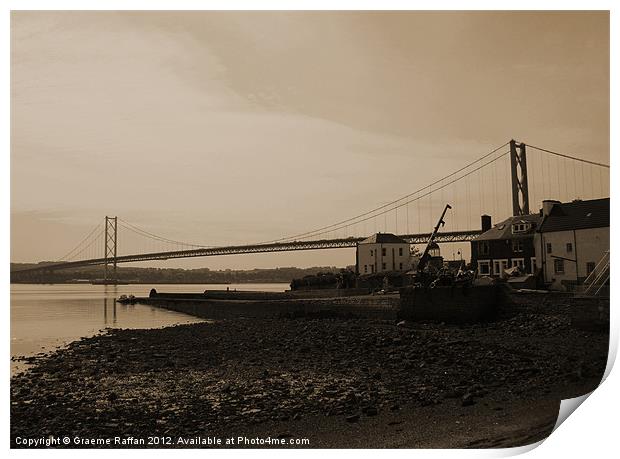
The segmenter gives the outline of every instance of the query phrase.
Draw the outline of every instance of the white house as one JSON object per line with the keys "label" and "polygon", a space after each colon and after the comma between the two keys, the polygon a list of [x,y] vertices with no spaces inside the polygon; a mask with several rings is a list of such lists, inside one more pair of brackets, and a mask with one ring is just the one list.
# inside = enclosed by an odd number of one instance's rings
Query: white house
{"label": "white house", "polygon": [[359,243],[357,247],[356,260],[357,272],[362,275],[388,271],[406,271],[410,269],[410,244],[401,238],[391,233],[377,233]]}
{"label": "white house", "polygon": [[610,198],[590,200],[578,200],[566,203],[561,203],[557,201],[543,201],[543,219],[537,230],[534,240],[537,268],[542,270],[544,283],[550,283],[557,281],[566,284],[575,284],[583,282],[588,275],[593,271],[610,246]]}

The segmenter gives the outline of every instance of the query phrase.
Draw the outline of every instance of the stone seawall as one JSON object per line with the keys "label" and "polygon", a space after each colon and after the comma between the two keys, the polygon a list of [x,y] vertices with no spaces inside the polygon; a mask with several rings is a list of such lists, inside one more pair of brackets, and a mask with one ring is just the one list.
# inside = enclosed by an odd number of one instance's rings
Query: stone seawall
{"label": "stone seawall", "polygon": [[501,320],[525,314],[544,315],[558,315],[568,317],[576,328],[593,330],[609,328],[609,298],[576,297],[572,293],[550,292],[516,292],[503,287],[482,286],[474,288],[446,288],[422,289],[402,288],[400,294],[380,295],[352,295],[352,290],[342,296],[305,298],[291,292],[237,292],[215,291],[204,294],[160,293],[152,297],[138,299],[139,303],[147,304],[189,314],[200,318],[213,319],[242,317],[255,318],[310,317],[342,317],[392,319],[400,318],[413,321],[457,323],[474,323],[489,320]]}
{"label": "stone seawall", "polygon": [[[174,292],[170,293],[160,292],[156,293],[152,298],[182,300],[203,300],[207,299],[228,300],[262,300],[267,301],[306,298],[309,296],[309,291],[293,291],[289,290],[280,292],[221,290],[205,290],[204,293],[186,293]],[[371,293],[369,289],[360,288],[358,289],[330,289],[314,290],[310,293],[313,298],[332,298],[347,297],[365,295]]]}
{"label": "stone seawall", "polygon": [[576,297],[570,299],[570,310],[571,324],[576,328],[584,330],[608,330],[610,325],[610,305],[609,298],[591,297]]}
{"label": "stone seawall", "polygon": [[559,292],[533,291],[520,292],[511,290],[507,288],[502,288],[499,293],[498,310],[498,317],[511,317],[520,314],[569,314],[569,300],[573,297],[573,293]]}
{"label": "stone seawall", "polygon": [[158,296],[151,298],[139,299],[140,303],[147,304],[207,319],[217,319],[241,317],[252,318],[312,317],[350,317],[392,319],[396,318],[399,305],[399,295],[371,295],[330,298],[313,298],[278,300],[229,300],[207,299],[195,300],[184,298],[170,298]]}
{"label": "stone seawall", "polygon": [[567,292],[510,292],[504,291],[501,295],[499,317],[510,317],[519,314],[533,314],[562,316],[569,317],[574,327],[585,330],[604,330],[609,328],[609,318],[610,310],[608,297],[586,297]]}
{"label": "stone seawall", "polygon": [[498,288],[493,285],[475,287],[438,287],[430,289],[406,287],[400,289],[401,305],[398,317],[415,321],[430,321],[452,323],[474,323],[493,318],[498,307]]}

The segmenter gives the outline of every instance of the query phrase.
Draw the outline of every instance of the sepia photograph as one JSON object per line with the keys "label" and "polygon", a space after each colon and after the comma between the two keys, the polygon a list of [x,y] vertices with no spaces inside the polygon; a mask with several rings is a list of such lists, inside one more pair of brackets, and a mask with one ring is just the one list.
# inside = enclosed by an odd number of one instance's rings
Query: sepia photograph
{"label": "sepia photograph", "polygon": [[254,10],[14,10],[10,10],[10,296],[10,449],[257,449],[499,449],[539,445],[559,426],[561,401],[590,395],[605,378],[610,342],[610,11]]}

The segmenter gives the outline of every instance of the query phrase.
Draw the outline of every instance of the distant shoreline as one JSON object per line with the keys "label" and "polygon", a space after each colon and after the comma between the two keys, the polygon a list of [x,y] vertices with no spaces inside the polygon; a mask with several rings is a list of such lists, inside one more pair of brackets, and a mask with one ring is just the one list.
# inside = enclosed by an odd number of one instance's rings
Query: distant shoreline
{"label": "distant shoreline", "polygon": [[[141,285],[160,284],[247,284],[284,283],[288,284],[294,279],[301,279],[311,276],[328,273],[337,273],[349,268],[342,268],[331,266],[318,266],[307,268],[288,267],[266,268],[259,268],[243,270],[211,270],[207,268],[189,269],[176,268],[120,267],[112,277],[117,278],[119,283]],[[54,272],[23,276],[17,275],[20,271],[37,267],[38,266],[12,263],[11,268],[11,283],[42,284],[77,284],[94,282],[101,283],[104,276],[103,270],[90,268]]]}

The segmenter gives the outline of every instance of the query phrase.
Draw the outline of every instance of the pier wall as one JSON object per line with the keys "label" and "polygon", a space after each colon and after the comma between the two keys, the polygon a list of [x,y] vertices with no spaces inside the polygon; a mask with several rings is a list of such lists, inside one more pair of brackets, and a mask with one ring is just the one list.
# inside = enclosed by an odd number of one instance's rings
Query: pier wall
{"label": "pier wall", "polygon": [[[342,296],[324,296],[315,291],[312,298],[302,296],[303,292],[240,292],[212,291],[205,294],[193,293],[159,293],[148,298],[141,298],[139,302],[180,312],[207,319],[217,319],[243,317],[250,318],[345,317],[375,318],[390,320],[399,318],[414,321],[431,321],[461,324],[482,322],[488,320],[501,320],[523,314],[563,316],[570,318],[574,327],[586,330],[601,330],[609,327],[609,298],[580,297],[564,292],[519,292],[488,286],[465,289],[461,287],[451,288],[420,289],[402,288],[400,294],[376,295],[362,294],[354,295],[359,289],[351,290]],[[324,290],[325,294],[346,291],[340,290]]]}
{"label": "pier wall", "polygon": [[[289,291],[279,292],[220,290],[207,290],[203,293],[168,293],[162,292],[152,296],[152,298],[168,299],[203,300],[207,299],[228,300],[267,300],[271,301],[276,300],[307,298],[310,292],[306,291]],[[311,292],[312,298],[336,298],[357,296],[370,294],[372,290],[364,288],[357,288],[353,289],[326,289],[314,290]]]}
{"label": "pier wall", "polygon": [[575,295],[569,292],[501,292],[500,317],[509,317],[519,314],[535,314],[561,316],[569,317],[574,328],[586,330],[604,330],[609,328],[610,301],[608,297],[590,297]]}
{"label": "pier wall", "polygon": [[498,306],[498,289],[493,285],[473,288],[453,287],[442,287],[425,289],[421,288],[404,287],[400,290],[401,306],[398,316],[406,320],[421,321],[428,321],[452,323],[474,323],[490,319],[494,316]]}
{"label": "pier wall", "polygon": [[609,330],[610,322],[610,305],[609,298],[593,297],[576,297],[570,299],[570,310],[571,324],[576,328],[584,330]]}
{"label": "pier wall", "polygon": [[331,298],[312,298],[277,300],[227,300],[209,299],[195,300],[180,298],[164,298],[159,296],[141,300],[139,302],[180,312],[207,319],[216,319],[244,317],[249,318],[342,317],[355,317],[389,319],[396,319],[399,304],[399,295],[372,295]]}
{"label": "pier wall", "polygon": [[522,292],[512,291],[507,288],[502,288],[499,293],[499,297],[497,315],[497,319],[507,319],[521,314],[560,315],[568,315],[570,310],[569,301],[573,296],[571,293],[563,292],[552,292],[534,291]]}

